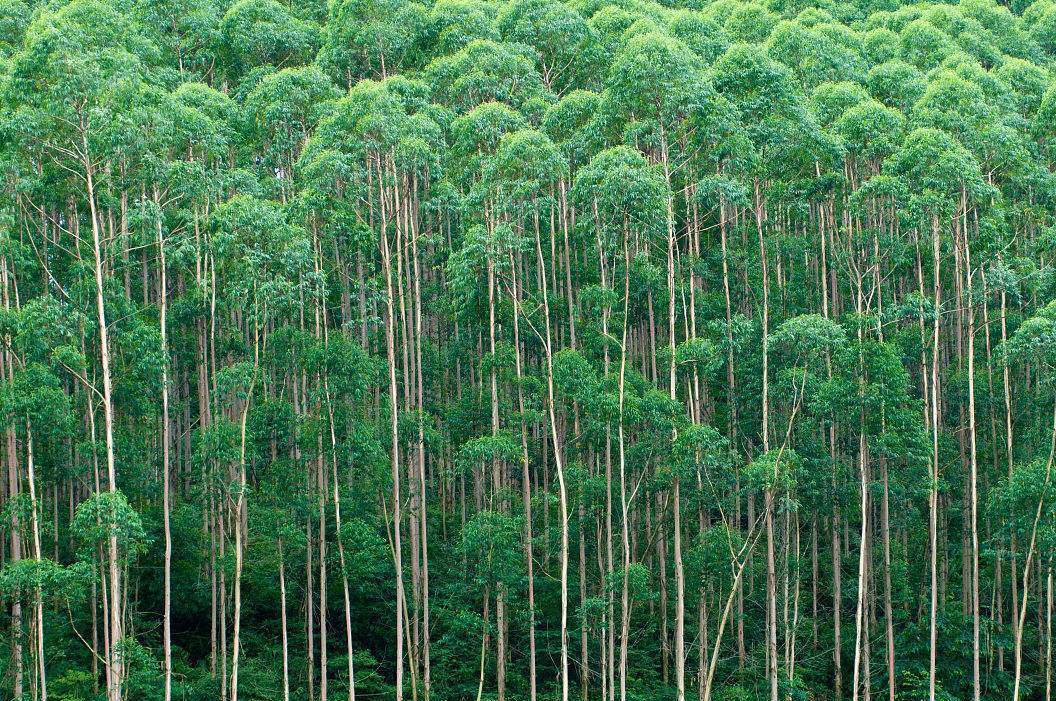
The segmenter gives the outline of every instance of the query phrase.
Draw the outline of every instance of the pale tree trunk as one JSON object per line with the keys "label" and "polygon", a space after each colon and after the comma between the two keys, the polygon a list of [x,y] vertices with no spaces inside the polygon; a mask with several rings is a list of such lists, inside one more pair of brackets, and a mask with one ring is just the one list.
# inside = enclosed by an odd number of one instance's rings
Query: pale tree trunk
{"label": "pale tree trunk", "polygon": [[[605,614],[606,622],[602,647],[604,652],[602,665],[603,697],[604,701],[615,701],[615,601],[613,587],[608,586],[606,596],[607,606]],[[605,562],[600,575],[603,582],[614,572],[612,481],[612,443],[611,422],[606,422],[606,431],[604,455],[606,492],[605,501]],[[609,343],[610,339],[608,321],[611,312],[607,304],[602,311],[602,336],[605,342],[604,353],[604,373],[607,378],[611,371],[611,363]],[[604,249],[599,232],[598,241],[599,268],[603,289],[608,287]],[[597,199],[594,203],[595,220],[597,221]],[[601,558],[602,547],[599,542],[598,551]]]}
{"label": "pale tree trunk", "polygon": [[888,693],[890,701],[895,701],[896,695],[894,630],[892,598],[891,565],[889,478],[886,462],[881,457],[881,469],[883,473],[883,488],[881,514],[883,537],[884,575],[884,606],[887,659]]}
{"label": "pale tree trunk", "polygon": [[[1003,400],[1005,419],[1005,449],[1007,465],[1007,476],[1011,479],[1014,464],[1013,449],[1013,412],[1012,408],[1010,368],[1008,363],[1002,363]],[[1010,538],[1010,578],[1012,613],[1011,618],[1014,640],[1018,635],[1018,614],[1016,552],[1016,539],[1014,533]],[[1000,294],[1000,311],[1001,343],[1006,344],[1008,339],[1007,326],[1007,292],[1003,287]],[[1003,653],[1000,658],[1003,664]]]}
{"label": "pale tree trunk", "polygon": [[1046,588],[1045,623],[1045,701],[1051,701],[1052,697],[1053,668],[1052,633],[1053,595],[1053,573],[1052,560],[1051,558],[1047,569]]}
{"label": "pale tree trunk", "polygon": [[[889,701],[895,701],[896,697],[894,629],[893,621],[891,566],[890,497],[888,465],[885,454],[881,452],[879,458],[880,471],[882,476],[881,525],[884,573],[884,607],[886,646],[886,655]],[[873,241],[873,250],[874,258],[877,262],[874,271],[874,281],[877,303],[877,337],[880,342],[884,342],[883,319],[883,298],[882,283],[883,277],[879,262],[880,258],[879,238],[874,228]],[[886,431],[886,408],[881,405],[881,431]]]}
{"label": "pale tree trunk", "polygon": [[[13,690],[14,698],[21,699],[23,694],[23,676],[22,627],[23,623],[21,602],[19,597],[13,597],[11,605],[11,651],[13,668]],[[8,484],[8,498],[13,500],[18,494],[17,460],[13,458],[14,452],[14,439],[12,430],[9,426],[7,430]],[[16,510],[12,509],[11,514],[10,552],[9,561],[15,563],[21,560],[21,538],[19,532],[19,524]]]}
{"label": "pale tree trunk", "polygon": [[327,701],[329,680],[328,669],[328,596],[327,518],[328,487],[330,480],[322,453],[322,437],[318,434],[317,439],[316,476],[318,503],[319,571],[318,577],[319,587],[319,670],[320,674],[319,691],[320,701]]}
{"label": "pale tree trunk", "polygon": [[[420,535],[421,561],[422,649],[423,687],[424,701],[430,701],[431,689],[430,594],[428,536],[427,522],[428,510],[426,506],[426,460],[423,419],[418,422],[418,464],[419,492],[421,496]],[[411,238],[411,253],[413,262],[415,311],[415,333],[416,379],[419,409],[424,410],[424,386],[422,364],[422,300],[418,251],[417,244],[419,232],[415,231]],[[415,181],[415,201],[417,201],[417,178]]]}
{"label": "pale tree trunk", "polygon": [[[989,311],[989,293],[985,270],[981,266],[980,271],[983,302],[982,307],[985,347],[989,404],[988,409],[991,439],[991,457],[996,477],[1000,457],[998,449],[999,436],[996,407],[996,392],[994,378],[994,366]],[[994,570],[992,592],[992,606],[994,621],[993,632],[1002,631],[1004,621],[1003,612],[1004,604],[1003,581],[1003,558],[1000,553],[1001,540],[998,534],[997,546],[998,554],[994,559]],[[996,646],[998,671],[1004,672],[1003,651],[1002,646]],[[995,646],[992,632],[987,632],[987,653],[993,656]]]}
{"label": "pale tree trunk", "polygon": [[517,266],[511,253],[511,273],[512,277],[514,354],[518,393],[518,409],[520,414],[522,479],[522,496],[525,524],[524,543],[527,578],[527,585],[529,629],[529,701],[537,701],[536,658],[534,568],[532,538],[533,532],[527,425],[524,416],[525,412],[523,386],[521,381],[523,372],[521,354],[519,327],[520,305],[520,290],[517,275]]}
{"label": "pale tree trunk", "polygon": [[[496,620],[496,689],[498,701],[506,701],[506,679],[505,592],[501,582],[496,582],[495,604]],[[496,286],[494,261],[489,257],[487,264],[489,310],[489,351],[494,359],[496,351],[496,317],[495,300]],[[493,361],[490,373],[491,423],[492,437],[496,438],[500,429],[497,369]],[[502,510],[503,506],[498,500],[503,481],[500,460],[496,456],[492,460],[492,509]]]}
{"label": "pale tree trunk", "polygon": [[[383,210],[380,221],[382,264],[385,268],[387,321],[385,325],[390,397],[391,465],[393,484],[393,543],[396,574],[395,640],[396,650],[396,701],[403,701],[403,675],[404,669],[403,630],[404,626],[402,602],[404,598],[404,586],[402,561],[400,473],[398,410],[398,391],[396,375],[395,332],[396,320],[394,306],[394,290],[392,276],[392,266],[386,214]],[[381,182],[383,169],[379,160],[378,167],[379,189],[383,196],[379,200],[384,203],[384,186]]]}
{"label": "pale tree trunk", "polygon": [[[859,560],[856,609],[855,616],[855,656],[853,672],[852,697],[855,701],[859,699],[859,689],[860,669],[864,668],[866,689],[868,689],[868,654],[863,662],[862,655],[868,645],[867,578],[869,563],[869,522],[870,508],[868,482],[867,445],[865,433],[865,411],[864,406],[865,394],[864,357],[862,352],[863,334],[861,321],[857,325],[857,337],[859,346],[858,361],[858,370],[859,400],[862,404],[859,413],[859,438],[858,455],[860,482],[860,527]],[[856,310],[859,315],[864,314],[862,277],[859,273],[857,280]],[[868,701],[868,690],[865,697]]]}
{"label": "pale tree trunk", "polygon": [[[42,563],[42,555],[38,514],[33,436],[29,418],[25,420],[26,440],[26,457],[31,509],[31,521],[34,555],[38,563]],[[44,640],[45,636],[43,612],[43,592],[38,582],[35,594],[36,629],[38,684],[38,688],[40,695],[40,701],[47,701],[46,667],[44,653]]]}
{"label": "pale tree trunk", "polygon": [[290,693],[288,638],[287,611],[286,594],[285,565],[282,538],[278,542],[280,599],[280,609],[282,644],[283,686],[283,701],[289,701]]}
{"label": "pale tree trunk", "polygon": [[[674,571],[676,590],[675,654],[676,701],[685,701],[685,581],[682,552],[680,478],[676,471],[673,477],[672,493],[673,505],[673,539]],[[669,390],[672,403],[677,402],[675,350],[676,346],[675,315],[675,220],[667,139],[665,130],[661,128],[662,160],[667,188],[667,242],[668,324],[670,353],[669,370]],[[672,442],[677,438],[677,428],[672,427]]]}
{"label": "pale tree trunk", "polygon": [[[869,511],[867,467],[865,461],[865,434],[860,432],[859,443],[860,463],[859,467],[861,492],[860,496],[861,506],[861,519],[858,582],[858,589],[855,618],[855,656],[853,672],[852,695],[855,701],[859,699],[859,688],[860,670],[863,663],[861,658],[863,647],[863,628],[866,624],[863,619],[867,616],[866,608],[867,588],[867,534]],[[864,431],[864,419],[860,427]]]}
{"label": "pale tree trunk", "polygon": [[567,630],[568,626],[568,598],[569,520],[567,491],[564,472],[562,449],[558,433],[554,379],[551,323],[548,296],[548,286],[538,227],[536,226],[536,249],[542,284],[542,305],[544,313],[545,337],[542,339],[546,365],[547,387],[547,403],[554,462],[558,480],[561,527],[560,582],[561,602],[561,618],[560,629],[561,651],[560,661],[561,671],[561,701],[569,701],[569,663]]}
{"label": "pale tree trunk", "polygon": [[[790,627],[786,632],[786,638],[788,642],[788,647],[786,651],[787,669],[786,678],[791,690],[795,680],[797,637],[801,588],[800,551],[800,538],[801,532],[798,512],[794,515],[795,523],[794,559],[796,563],[792,596],[793,601],[792,608],[792,618]],[[791,691],[785,695],[787,699],[791,699]]]}
{"label": "pale tree trunk", "polygon": [[936,683],[937,629],[938,601],[938,490],[939,468],[939,405],[938,382],[940,347],[941,286],[940,269],[941,244],[938,218],[936,214],[932,220],[933,258],[933,291],[934,311],[932,344],[931,393],[932,452],[931,467],[931,481],[929,503],[929,525],[931,580],[930,600],[929,647],[929,701],[935,701]]}
{"label": "pale tree trunk", "polygon": [[[159,318],[162,358],[162,471],[163,524],[165,544],[163,579],[163,645],[164,701],[171,701],[172,695],[171,611],[171,585],[172,539],[170,517],[170,446],[171,440],[169,418],[169,356],[167,326],[167,270],[165,244],[162,228],[162,223],[159,216],[156,225],[160,264],[159,297],[160,314]],[[156,202],[160,198],[155,187],[154,196]]]}
{"label": "pale tree trunk", "polygon": [[[86,184],[91,220],[96,305],[103,386],[103,401],[108,481],[108,489],[111,494],[117,493],[110,349],[104,294],[102,232],[97,209],[94,176],[94,166],[90,159],[86,133],[82,139]],[[122,598],[117,535],[112,529],[108,544],[109,568],[109,655],[110,671],[107,697],[109,701],[122,701],[123,667],[120,648],[123,640],[121,609]]]}
{"label": "pale tree trunk", "polygon": [[[771,701],[777,701],[778,695],[777,622],[776,599],[776,562],[773,514],[775,501],[774,487],[767,490],[764,519],[767,535],[767,581],[766,590],[768,675]],[[762,291],[762,387],[761,391],[762,419],[761,435],[764,455],[770,450],[769,431],[768,365],[769,279],[767,257],[763,231],[763,209],[758,178],[754,182],[755,198],[755,216],[761,263]],[[773,476],[776,483],[778,466],[775,461],[775,472]]]}
{"label": "pale tree trunk", "polygon": [[964,248],[968,323],[967,356],[970,449],[971,483],[970,487],[972,552],[971,557],[971,582],[973,633],[973,701],[980,701],[981,695],[980,650],[980,606],[978,508],[978,473],[976,421],[974,344],[975,326],[973,291],[973,272],[971,267],[970,244],[967,229],[962,227],[963,244]]}
{"label": "pale tree trunk", "polygon": [[[305,564],[305,599],[306,665],[307,688],[309,701],[315,701],[315,611],[314,550],[312,534],[312,519],[308,518],[305,524],[306,551]],[[293,413],[297,417],[301,417],[305,402],[302,391],[307,380],[303,372],[299,371],[294,374],[292,392]],[[312,487],[312,475],[309,467],[305,464],[305,494],[310,495]],[[296,464],[301,465],[301,450],[295,433],[293,452]],[[301,330],[304,330],[303,317],[301,323]]]}
{"label": "pale tree trunk", "polygon": [[731,564],[734,572],[734,576],[730,592],[726,600],[722,615],[719,620],[715,639],[712,646],[707,672],[703,687],[702,701],[710,701],[713,686],[714,676],[718,661],[718,657],[725,628],[728,621],[743,580],[744,567],[750,562],[750,554],[762,533],[754,523],[751,527],[749,540],[742,547],[741,552],[731,559]]}
{"label": "pale tree trunk", "polygon": [[618,382],[618,400],[619,410],[618,439],[621,511],[621,530],[623,565],[621,588],[621,622],[620,645],[620,701],[627,701],[627,672],[630,625],[629,572],[631,561],[631,546],[629,532],[629,497],[634,498],[627,491],[625,434],[624,427],[625,384],[627,357],[627,350],[629,291],[629,268],[630,262],[628,242],[624,240],[624,303],[621,348],[620,368]]}
{"label": "pale tree trunk", "polygon": [[[348,577],[342,535],[342,524],[340,494],[340,485],[338,473],[337,444],[334,411],[327,372],[324,368],[322,379],[327,411],[330,440],[333,497],[335,516],[336,535],[342,579],[346,645],[347,668],[349,684],[349,701],[355,701],[354,655],[352,637],[352,618]],[[316,325],[326,347],[329,339],[326,311],[320,299],[316,306]],[[321,261],[322,253],[317,249],[315,259],[315,273],[321,274]],[[312,242],[318,247],[318,241]]]}
{"label": "pale tree trunk", "polygon": [[355,701],[354,655],[352,637],[352,619],[349,587],[345,555],[342,537],[342,527],[340,497],[340,484],[338,479],[336,433],[335,433],[333,407],[330,398],[328,383],[324,374],[324,385],[327,399],[331,442],[333,493],[336,533],[342,578],[346,645],[347,669],[349,681],[349,701]]}
{"label": "pale tree trunk", "polygon": [[[407,240],[414,237],[407,175],[398,173],[391,153],[389,164],[392,169],[392,188],[391,195],[394,209],[396,228],[395,249],[395,286],[398,302],[398,330],[402,329],[402,345],[401,345],[404,409],[409,412],[413,410],[412,385],[411,329],[406,290],[404,284],[404,269],[410,270]],[[416,608],[413,617],[406,593],[400,604],[404,609],[403,616],[405,631],[404,645],[407,652],[407,669],[409,673],[412,699],[417,699],[417,683],[418,669],[415,655],[418,643],[419,624],[417,615],[419,592],[418,506],[422,495],[416,493],[418,481],[410,466],[416,463],[414,456],[408,459],[407,479],[408,491],[408,528],[410,541],[411,595]],[[407,455],[411,456],[421,451],[408,447]],[[397,345],[401,334],[396,331]]]}
{"label": "pale tree trunk", "polygon": [[238,474],[238,484],[239,492],[237,496],[234,527],[235,535],[235,565],[233,589],[233,617],[232,658],[230,682],[230,701],[238,701],[238,685],[241,635],[242,577],[245,543],[244,525],[246,521],[246,506],[245,493],[247,489],[247,422],[258,373],[260,354],[260,334],[259,323],[254,319],[254,358],[252,376],[240,414],[240,444]]}
{"label": "pale tree trunk", "polygon": [[486,661],[488,646],[488,628],[490,605],[490,592],[486,590],[484,594],[484,608],[482,621],[480,658],[478,684],[476,701],[481,701],[483,695],[483,691],[485,676]]}
{"label": "pale tree trunk", "polygon": [[[22,609],[20,597],[13,597],[11,604],[11,654],[13,670],[12,690],[15,699],[21,699],[23,694],[23,676],[22,628],[23,624]],[[19,481],[16,439],[13,425],[9,425],[5,428],[8,490],[6,495],[8,500],[15,500],[19,493]],[[11,509],[10,520],[10,550],[8,558],[13,565],[22,559],[22,544],[17,509]],[[5,341],[3,370],[7,381],[11,381],[12,355],[10,336]],[[2,270],[4,282],[3,288],[4,308],[10,311],[9,275],[6,257],[4,258]],[[93,624],[95,619],[93,606]]]}
{"label": "pale tree trunk", "polygon": [[[842,635],[841,631],[842,587],[842,567],[840,537],[840,507],[837,490],[835,470],[836,460],[836,427],[835,420],[829,425],[827,433],[829,457],[834,469],[832,479],[833,501],[833,512],[831,522],[832,567],[833,571],[833,655],[834,673],[833,683],[836,699],[842,698]],[[827,211],[824,206],[819,214],[820,230],[820,275],[822,290],[822,311],[825,319],[830,319],[830,299],[828,257],[828,233],[826,229]],[[826,351],[826,373],[830,381],[832,377],[832,360],[830,351]]]}

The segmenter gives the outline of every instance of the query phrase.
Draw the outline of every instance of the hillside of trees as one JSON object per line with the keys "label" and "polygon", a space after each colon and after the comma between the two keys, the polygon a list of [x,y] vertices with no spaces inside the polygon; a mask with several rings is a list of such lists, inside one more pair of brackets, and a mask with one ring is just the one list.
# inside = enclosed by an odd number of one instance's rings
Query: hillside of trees
{"label": "hillside of trees", "polygon": [[1056,469],[1056,1],[728,0],[0,0],[0,698],[22,701],[870,701],[1052,701]]}

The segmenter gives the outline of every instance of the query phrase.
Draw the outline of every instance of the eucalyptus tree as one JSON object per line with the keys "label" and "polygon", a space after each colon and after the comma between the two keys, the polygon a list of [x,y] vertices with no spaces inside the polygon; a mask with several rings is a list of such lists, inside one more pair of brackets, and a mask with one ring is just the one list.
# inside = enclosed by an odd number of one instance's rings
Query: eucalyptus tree
{"label": "eucalyptus tree", "polygon": [[496,20],[497,28],[506,41],[527,45],[535,51],[540,73],[547,88],[559,94],[564,92],[564,86],[589,84],[591,74],[600,68],[593,62],[596,57],[595,40],[589,24],[581,14],[563,3],[550,0],[517,0],[503,8]]}
{"label": "eucalyptus tree", "polygon": [[430,11],[425,31],[427,36],[422,43],[432,51],[427,51],[427,55],[435,57],[454,53],[475,39],[497,40],[499,36],[493,20],[498,9],[487,3],[474,0],[445,0],[434,4]]}
{"label": "eucalyptus tree", "polygon": [[22,435],[25,448],[26,478],[28,497],[28,520],[23,514],[21,521],[28,521],[32,557],[4,566],[7,581],[4,587],[10,599],[31,604],[34,611],[33,626],[34,634],[35,684],[42,700],[47,699],[47,660],[45,646],[46,624],[44,612],[45,597],[61,596],[62,589],[69,586],[72,573],[66,573],[58,563],[45,559],[42,547],[42,511],[37,461],[42,448],[69,431],[72,418],[68,397],[61,389],[59,378],[38,358],[18,353],[16,349],[34,346],[9,337],[5,371],[5,422]]}
{"label": "eucalyptus tree", "polygon": [[[784,368],[778,374],[781,395],[788,397],[788,421],[781,446],[775,460],[781,462],[783,451],[795,452],[791,445],[793,426],[808,397],[807,383],[815,385],[808,394],[817,394],[817,384],[826,381],[827,360],[841,355],[847,343],[846,333],[842,327],[826,317],[815,314],[793,316],[775,329],[771,340],[776,351],[784,358]],[[857,697],[860,652],[863,633],[864,592],[866,584],[866,538],[861,537],[862,548],[859,554],[859,594],[856,609],[856,634],[854,679],[852,695]],[[788,622],[788,576],[785,572],[785,661],[787,681],[791,691],[795,685],[796,643],[796,621]],[[799,562],[799,517],[796,513],[795,554],[788,556],[787,550],[792,512],[796,510],[797,498],[792,493],[783,507],[785,511],[786,567],[789,557]],[[862,532],[868,527],[868,479],[866,466],[863,459],[860,465]],[[793,596],[793,620],[798,614],[798,584]],[[796,487],[793,481],[784,487],[790,491]],[[781,471],[781,466],[775,466],[775,471]],[[798,572],[794,580],[799,581]],[[864,442],[864,434],[859,440]]]}
{"label": "eucalyptus tree", "polygon": [[420,3],[403,0],[350,0],[328,4],[328,20],[322,31],[322,44],[319,55],[319,62],[337,81],[350,89],[360,78],[384,79],[405,69],[417,66],[426,47],[422,43],[427,24],[427,8]]}
{"label": "eucalyptus tree", "polygon": [[285,69],[265,76],[246,94],[245,107],[250,121],[246,128],[255,135],[261,157],[259,164],[264,182],[275,179],[280,201],[289,201],[297,186],[295,166],[301,150],[311,131],[325,112],[330,101],[337,97],[337,92],[327,76],[315,67]]}
{"label": "eucalyptus tree", "polygon": [[219,21],[216,39],[218,57],[230,79],[238,80],[257,67],[265,65],[279,66],[286,65],[298,65],[308,61],[318,46],[318,27],[293,15],[287,7],[273,0],[242,0],[229,6]]}
{"label": "eucalyptus tree", "polygon": [[482,103],[493,100],[506,103],[521,111],[538,111],[544,106],[548,93],[528,51],[523,45],[503,44],[486,40],[473,40],[454,54],[436,58],[426,66],[424,74],[429,83],[435,86],[433,98],[458,112],[465,112]]}

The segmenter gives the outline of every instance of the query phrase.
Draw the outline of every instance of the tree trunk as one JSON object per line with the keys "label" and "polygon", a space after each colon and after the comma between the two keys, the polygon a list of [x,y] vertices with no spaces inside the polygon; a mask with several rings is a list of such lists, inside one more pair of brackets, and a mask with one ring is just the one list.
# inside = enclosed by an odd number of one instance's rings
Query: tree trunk
{"label": "tree trunk", "polygon": [[938,216],[934,215],[932,219],[933,265],[933,301],[935,310],[933,324],[931,382],[931,420],[932,436],[931,483],[929,502],[929,529],[931,574],[929,639],[929,701],[935,701],[936,678],[938,594],[939,589],[938,576],[938,522],[939,438],[939,396],[938,391],[939,377],[941,289],[940,266],[941,243]]}
{"label": "tree trunk", "polygon": [[[402,560],[400,476],[401,464],[399,453],[398,392],[396,376],[395,335],[396,319],[394,309],[394,292],[392,276],[392,266],[386,219],[384,211],[381,216],[381,232],[382,264],[385,269],[387,322],[385,326],[386,332],[386,348],[389,374],[391,447],[391,465],[393,484],[393,528],[394,556],[396,572],[395,642],[396,650],[396,701],[403,701],[403,632],[404,625],[402,603],[404,596],[404,585]],[[379,182],[382,168],[379,161]],[[380,197],[383,203],[386,197]]]}
{"label": "tree trunk", "polygon": [[[156,227],[160,264],[159,298],[160,314],[159,319],[162,359],[162,476],[163,524],[165,544],[163,579],[163,645],[164,701],[171,701],[172,695],[171,611],[171,587],[172,541],[170,518],[170,447],[171,441],[169,417],[169,367],[170,361],[167,330],[167,270],[165,244],[160,216],[156,222]],[[159,194],[155,186],[154,195],[155,203],[159,198]]]}
{"label": "tree trunk", "polygon": [[536,226],[536,246],[538,263],[542,276],[542,303],[545,321],[545,337],[543,343],[546,366],[547,390],[547,406],[554,461],[558,480],[561,527],[560,582],[561,610],[560,638],[561,642],[561,701],[568,701],[569,696],[568,641],[567,633],[568,623],[568,571],[569,551],[568,500],[565,480],[562,450],[558,433],[555,398],[551,324],[549,308],[548,288],[538,226]]}
{"label": "tree trunk", "polygon": [[[110,348],[104,292],[102,233],[97,209],[93,166],[89,154],[87,135],[83,134],[85,176],[91,220],[95,285],[95,295],[103,386],[103,401],[108,484],[110,494],[117,494],[116,470]],[[108,658],[110,666],[110,677],[107,697],[109,701],[122,701],[122,690],[124,670],[120,650],[123,639],[121,610],[122,592],[120,573],[117,533],[111,530],[108,546],[109,568],[109,624],[110,648]]]}
{"label": "tree trunk", "polygon": [[[777,615],[776,602],[776,560],[773,516],[776,486],[767,489],[765,497],[764,517],[767,536],[767,583],[766,587],[767,607],[767,652],[770,701],[778,701]],[[762,419],[761,436],[764,455],[770,451],[769,432],[768,364],[769,302],[769,278],[766,249],[763,231],[763,208],[758,177],[754,183],[755,205],[755,216],[761,263],[762,293],[762,377],[761,386]],[[775,460],[773,477],[776,483],[778,476],[778,465]]]}

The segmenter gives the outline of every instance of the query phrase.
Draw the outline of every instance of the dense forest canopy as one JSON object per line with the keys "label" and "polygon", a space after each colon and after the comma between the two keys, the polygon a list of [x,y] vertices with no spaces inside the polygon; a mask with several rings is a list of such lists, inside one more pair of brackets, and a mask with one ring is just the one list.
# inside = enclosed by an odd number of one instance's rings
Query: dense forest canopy
{"label": "dense forest canopy", "polygon": [[21,701],[258,700],[535,701],[1052,700],[1056,544],[1056,1],[806,0],[0,0],[0,697]]}

